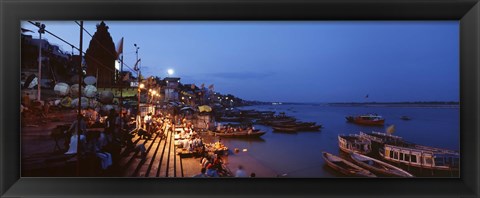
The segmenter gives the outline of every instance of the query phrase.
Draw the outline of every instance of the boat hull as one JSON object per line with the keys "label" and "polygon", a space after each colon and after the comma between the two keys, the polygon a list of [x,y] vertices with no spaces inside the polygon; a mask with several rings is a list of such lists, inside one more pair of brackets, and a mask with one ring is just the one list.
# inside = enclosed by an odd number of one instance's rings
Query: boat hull
{"label": "boat hull", "polygon": [[353,161],[358,165],[376,174],[395,177],[413,177],[413,175],[402,169],[381,161],[373,158],[356,153],[351,153],[350,156]]}
{"label": "boat hull", "polygon": [[361,125],[365,125],[380,126],[384,125],[385,121],[381,116],[371,115],[363,115],[359,116],[347,116],[346,119],[349,123],[350,122]]}
{"label": "boat hull", "polygon": [[340,172],[345,175],[353,176],[358,177],[376,177],[376,175],[375,175],[369,171],[354,164],[343,159],[339,157],[326,152],[322,152],[322,156],[328,166]]}
{"label": "boat hull", "polygon": [[254,132],[250,133],[244,132],[237,133],[239,132],[235,132],[231,133],[217,133],[214,135],[224,138],[258,138],[266,133],[267,132]]}

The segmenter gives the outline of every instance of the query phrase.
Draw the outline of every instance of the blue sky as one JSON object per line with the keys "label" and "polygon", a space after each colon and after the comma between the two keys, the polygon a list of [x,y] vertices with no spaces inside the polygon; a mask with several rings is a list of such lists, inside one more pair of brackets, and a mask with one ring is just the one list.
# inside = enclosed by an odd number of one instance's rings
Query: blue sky
{"label": "blue sky", "polygon": [[[224,94],[229,93],[248,100],[295,102],[367,102],[424,101],[459,101],[459,21],[329,21],[287,22],[257,21],[253,22],[233,21],[105,21],[116,45],[124,37],[124,60],[126,64],[133,67],[135,60],[134,42],[140,47],[139,52],[142,74],[163,77],[167,76],[167,69],[175,69],[174,76],[181,77],[181,82],[187,84],[194,83],[198,86],[214,84],[215,90]],[[73,21],[42,21],[49,31],[78,46],[79,42],[79,26]],[[46,38],[52,43],[60,45],[65,50],[71,52],[71,47],[45,33]],[[85,21],[85,27],[92,35],[96,30],[96,25],[101,21]],[[88,47],[91,37],[84,33],[84,51]],[[26,22],[22,22],[22,27],[37,31],[36,27]],[[38,37],[38,33],[34,33],[33,37]]]}

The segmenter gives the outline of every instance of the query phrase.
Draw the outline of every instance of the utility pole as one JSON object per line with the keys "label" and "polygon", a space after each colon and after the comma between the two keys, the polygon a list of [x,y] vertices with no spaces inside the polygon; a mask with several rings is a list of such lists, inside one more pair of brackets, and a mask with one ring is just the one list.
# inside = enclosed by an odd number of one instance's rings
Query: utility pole
{"label": "utility pole", "polygon": [[42,66],[42,34],[46,33],[45,32],[45,24],[41,24],[40,22],[36,22],[35,24],[38,28],[39,26],[38,34],[39,32],[39,51],[38,64],[38,68],[37,87],[37,100],[40,101],[41,101],[41,80],[42,72],[41,74]]}
{"label": "utility pole", "polygon": [[120,82],[120,98],[119,102],[120,108],[120,116],[122,115],[123,109],[123,81],[122,70],[123,72],[123,53],[122,51],[121,62],[120,71],[120,75],[119,75],[120,77],[118,82]]}
{"label": "utility pole", "polygon": [[138,83],[137,86],[138,90],[137,97],[138,97],[137,104],[137,128],[141,127],[140,126],[141,121],[140,118],[140,104],[141,96],[140,98],[141,91],[140,82],[140,69],[138,63],[138,50],[141,48],[136,45],[138,44],[134,44],[134,46],[136,49],[136,65],[135,69],[137,72],[137,79]]}
{"label": "utility pole", "polygon": [[77,130],[77,176],[80,176],[80,164],[81,166],[80,159],[80,149],[81,141],[80,137],[81,133],[80,134],[81,128],[81,118],[82,120],[81,113],[81,88],[83,77],[82,58],[83,60],[83,21],[80,21],[80,42],[79,53],[80,57],[79,61],[79,65],[78,70],[79,68],[78,74],[79,78],[78,79],[78,101]]}

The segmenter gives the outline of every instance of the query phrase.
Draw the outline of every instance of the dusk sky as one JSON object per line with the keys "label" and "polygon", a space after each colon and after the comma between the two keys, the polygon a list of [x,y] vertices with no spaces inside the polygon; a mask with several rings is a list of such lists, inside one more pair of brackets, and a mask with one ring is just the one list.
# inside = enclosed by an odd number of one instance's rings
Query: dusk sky
{"label": "dusk sky", "polygon": [[[105,21],[116,46],[124,36],[124,62],[132,68],[136,60],[134,42],[140,47],[141,71],[144,76],[154,75],[164,78],[170,68],[175,70],[174,77],[181,77],[181,82],[185,84],[195,83],[197,86],[214,84],[215,91],[225,94],[230,94],[249,100],[292,102],[383,102],[410,101],[459,101],[459,21],[314,21],[304,22],[292,21],[288,22],[194,21]],[[40,21],[45,24],[47,30],[79,47],[79,26],[73,21]],[[71,47],[48,34],[41,35],[54,44],[60,45],[66,52],[71,53]],[[86,21],[84,26],[93,36],[100,21]],[[34,38],[38,38],[37,27],[23,21],[21,27],[35,31]],[[84,32],[83,46],[85,52],[92,38]]]}

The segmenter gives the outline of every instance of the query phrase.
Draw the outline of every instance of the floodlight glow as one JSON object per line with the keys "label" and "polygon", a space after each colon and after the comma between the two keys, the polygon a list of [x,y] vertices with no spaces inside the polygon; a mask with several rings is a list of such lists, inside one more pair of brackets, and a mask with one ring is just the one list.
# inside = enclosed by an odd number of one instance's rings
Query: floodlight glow
{"label": "floodlight glow", "polygon": [[173,75],[174,74],[174,70],[172,69],[168,69],[167,71],[168,75]]}

